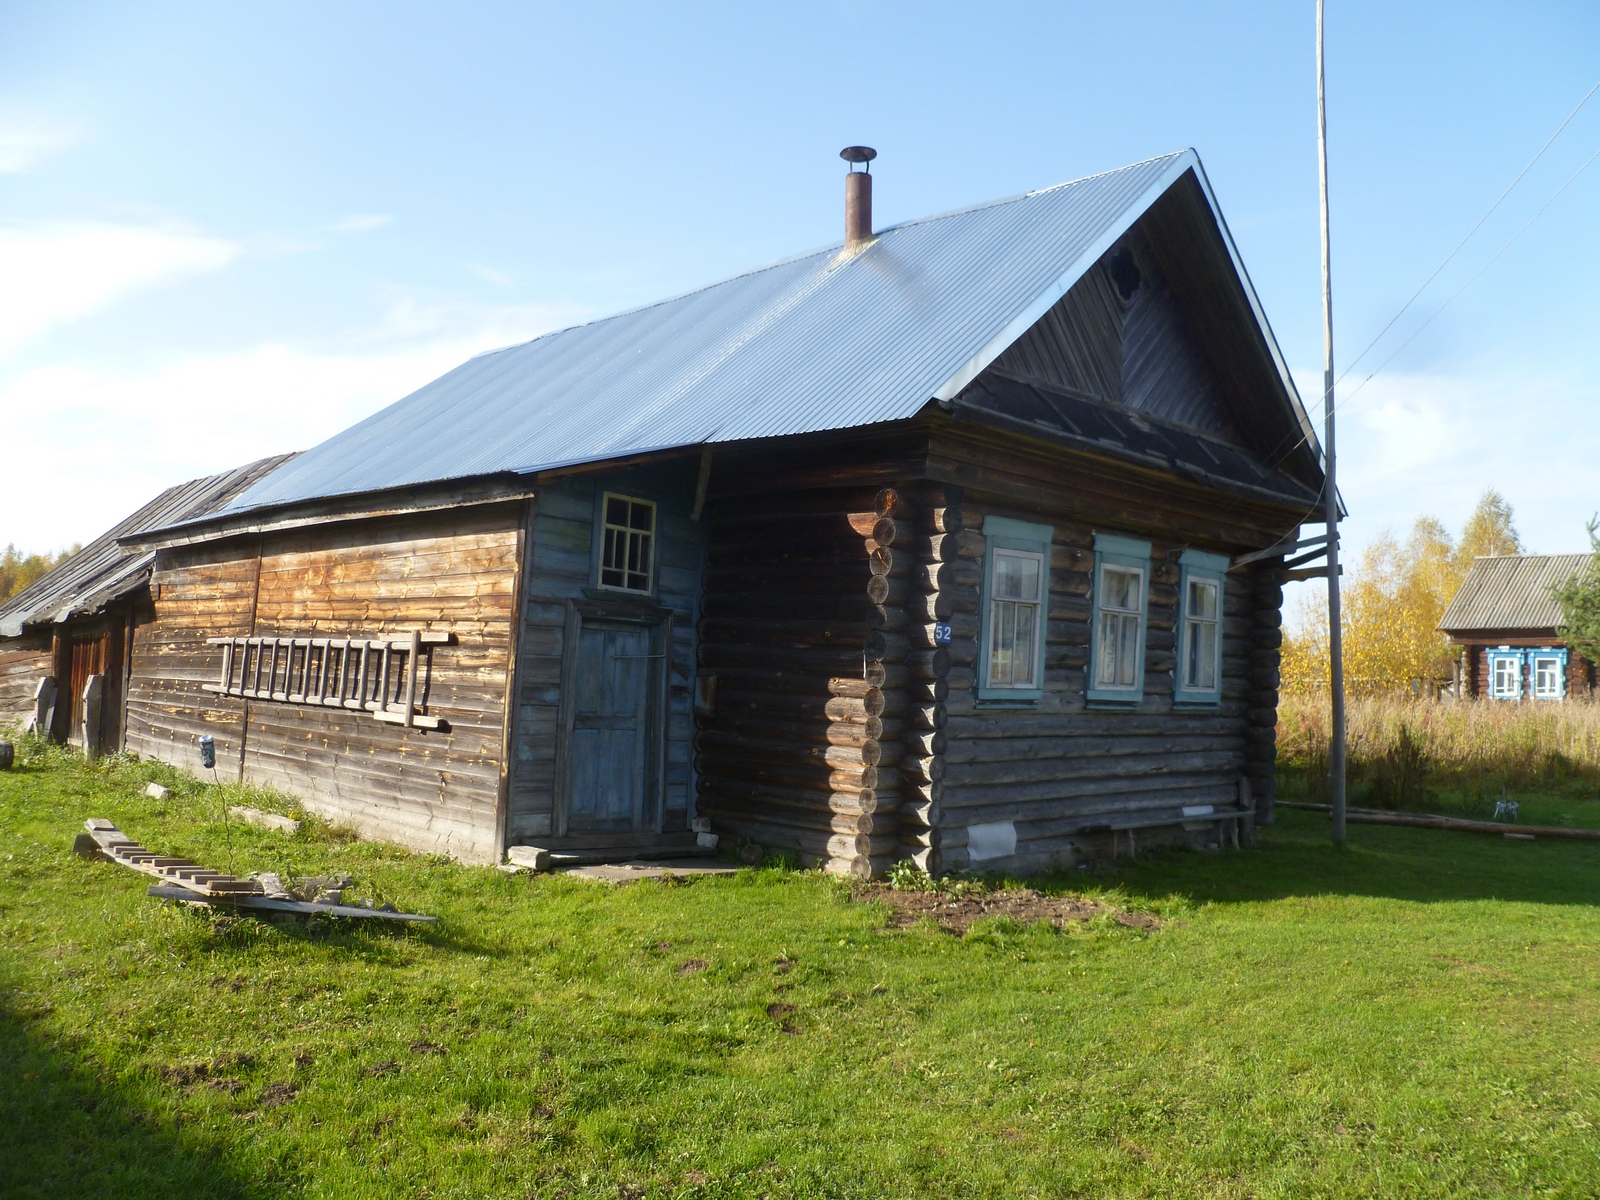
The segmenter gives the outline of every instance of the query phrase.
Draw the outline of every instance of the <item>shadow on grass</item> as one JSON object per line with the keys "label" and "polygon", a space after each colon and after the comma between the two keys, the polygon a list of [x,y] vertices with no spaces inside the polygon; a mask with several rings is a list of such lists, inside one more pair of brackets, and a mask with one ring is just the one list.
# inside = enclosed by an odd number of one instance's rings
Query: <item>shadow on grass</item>
{"label": "shadow on grass", "polygon": [[1183,850],[1158,851],[1117,869],[1058,876],[1048,882],[1081,888],[1086,876],[1101,884],[1111,877],[1130,893],[1148,897],[1182,895],[1198,903],[1246,902],[1315,895],[1367,896],[1428,903],[1491,900],[1588,906],[1600,904],[1600,842],[1555,840],[1517,841],[1478,833],[1350,824],[1345,850],[1333,848],[1327,815],[1279,808],[1275,825],[1262,829],[1258,848],[1206,856]]}
{"label": "shadow on grass", "polygon": [[247,1177],[225,1159],[224,1148],[149,1111],[114,1082],[100,1078],[31,1029],[29,1016],[0,1005],[0,1195],[10,1200],[52,1200],[56,1198],[202,1196],[226,1200],[281,1200],[299,1190],[289,1181]]}

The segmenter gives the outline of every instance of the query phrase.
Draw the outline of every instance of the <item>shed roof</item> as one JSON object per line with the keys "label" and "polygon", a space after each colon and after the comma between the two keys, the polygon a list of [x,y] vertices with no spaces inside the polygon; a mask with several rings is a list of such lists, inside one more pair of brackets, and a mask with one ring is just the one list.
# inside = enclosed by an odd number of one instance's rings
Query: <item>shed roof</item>
{"label": "shed roof", "polygon": [[1452,635],[1477,631],[1554,630],[1562,621],[1561,609],[1550,594],[1553,587],[1589,569],[1593,560],[1591,554],[1517,555],[1477,557],[1440,620],[1439,629]]}
{"label": "shed roof", "polygon": [[155,553],[118,546],[117,537],[147,528],[178,523],[216,512],[246,489],[295,456],[284,454],[261,459],[231,470],[176,485],[163,492],[0,606],[0,637],[17,637],[30,627],[51,624],[94,613],[143,584],[148,578]]}
{"label": "shed roof", "polygon": [[230,513],[484,475],[530,472],[658,450],[847,428],[913,417],[932,399],[949,401],[1038,319],[1167,191],[1189,176],[1203,193],[1256,325],[1286,422],[1316,454],[1317,441],[1194,151],[1188,149],[1040,191],[884,229],[858,253],[832,245],[670,300],[481,355],[306,452],[244,492],[225,510]]}

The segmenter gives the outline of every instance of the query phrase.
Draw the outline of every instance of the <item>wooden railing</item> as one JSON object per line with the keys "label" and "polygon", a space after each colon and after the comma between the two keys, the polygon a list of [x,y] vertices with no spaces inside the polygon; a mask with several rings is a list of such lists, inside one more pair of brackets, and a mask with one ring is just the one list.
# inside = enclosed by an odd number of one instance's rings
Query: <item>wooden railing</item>
{"label": "wooden railing", "polygon": [[224,647],[219,683],[203,685],[204,690],[237,698],[274,701],[365,711],[381,722],[428,729],[445,728],[443,720],[418,712],[418,696],[426,691],[419,686],[424,647],[451,644],[454,634],[414,631],[400,638],[258,637],[215,637],[206,644]]}

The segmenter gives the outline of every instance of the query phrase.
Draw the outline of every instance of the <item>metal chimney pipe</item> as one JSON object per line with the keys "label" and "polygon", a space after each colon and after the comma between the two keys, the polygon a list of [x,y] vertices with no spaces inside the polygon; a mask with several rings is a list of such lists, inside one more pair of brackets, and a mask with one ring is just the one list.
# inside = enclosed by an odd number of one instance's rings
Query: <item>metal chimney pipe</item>
{"label": "metal chimney pipe", "polygon": [[859,173],[852,168],[846,179],[845,200],[845,242],[847,248],[868,240],[872,237],[872,182],[870,174],[870,163],[876,156],[876,150],[863,146],[850,146],[840,152],[840,157],[853,164],[862,163],[865,169]]}
{"label": "metal chimney pipe", "polygon": [[850,245],[870,239],[872,235],[872,179],[869,173],[851,171],[846,178],[845,201],[845,243]]}

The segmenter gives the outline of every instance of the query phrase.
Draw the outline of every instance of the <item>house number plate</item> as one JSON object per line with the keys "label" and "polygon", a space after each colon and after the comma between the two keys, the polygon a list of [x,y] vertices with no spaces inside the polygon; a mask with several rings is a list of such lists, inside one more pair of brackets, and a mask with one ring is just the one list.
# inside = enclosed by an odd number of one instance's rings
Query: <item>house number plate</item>
{"label": "house number plate", "polygon": [[941,646],[952,644],[952,626],[946,622],[936,622],[934,626],[934,643]]}

